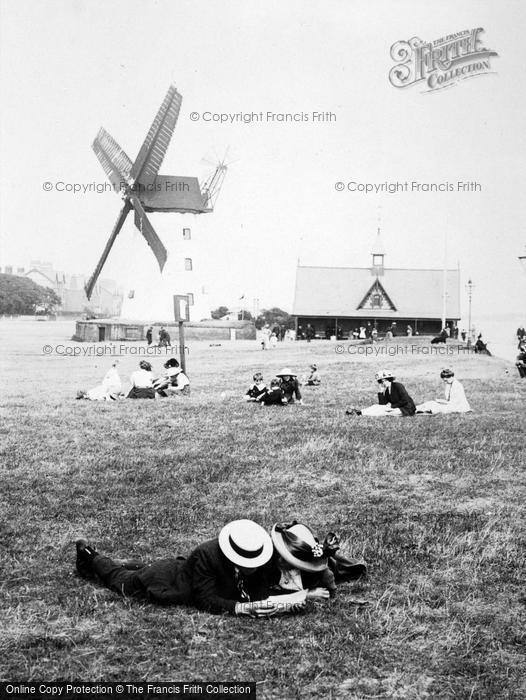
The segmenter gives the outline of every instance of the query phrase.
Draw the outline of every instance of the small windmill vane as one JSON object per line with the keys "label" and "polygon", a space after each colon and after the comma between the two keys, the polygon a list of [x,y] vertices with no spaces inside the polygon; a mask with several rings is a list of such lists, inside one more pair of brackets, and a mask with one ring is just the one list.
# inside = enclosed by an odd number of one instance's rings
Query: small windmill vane
{"label": "small windmill vane", "polygon": [[165,176],[158,174],[173,134],[183,98],[172,84],[169,88],[134,163],[111,136],[101,127],[92,145],[94,151],[115,190],[121,194],[124,203],[107,243],[96,267],[85,287],[86,294],[89,299],[113,245],[130,211],[134,210],[134,223],[151,248],[162,271],[167,259],[167,251],[148,218],[145,212],[163,212],[200,214],[212,212],[228,168],[224,162],[219,163],[215,170],[201,188],[197,177]]}

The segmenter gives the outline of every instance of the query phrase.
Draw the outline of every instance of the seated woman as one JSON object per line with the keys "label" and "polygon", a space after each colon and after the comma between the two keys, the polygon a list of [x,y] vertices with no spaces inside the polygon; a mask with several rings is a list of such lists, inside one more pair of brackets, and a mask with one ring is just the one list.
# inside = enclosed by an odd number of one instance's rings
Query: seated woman
{"label": "seated woman", "polygon": [[118,360],[115,360],[103,379],[101,384],[88,391],[79,391],[77,394],[77,399],[86,399],[94,401],[107,400],[117,400],[120,394],[122,387],[121,380],[117,368]]}
{"label": "seated woman", "polygon": [[288,403],[295,403],[296,400],[300,404],[302,404],[302,396],[299,387],[299,383],[297,379],[297,375],[293,373],[289,368],[284,368],[276,375],[279,379],[281,388]]}
{"label": "seated woman", "polygon": [[216,614],[227,613],[259,617],[273,615],[278,611],[277,607],[267,600],[273,568],[270,562],[273,552],[272,542],[267,532],[258,524],[250,520],[243,519],[230,522],[224,526],[217,537],[196,547],[188,557],[175,557],[159,560],[147,565],[142,562],[113,560],[100,554],[83,538],[76,541],[77,560],[76,569],[83,578],[93,578],[121,595],[142,598],[161,605],[193,605],[202,610]]}
{"label": "seated woman", "polygon": [[378,394],[378,399],[379,403],[361,410],[355,408],[349,409],[345,412],[349,415],[382,416],[411,416],[415,414],[416,408],[413,400],[407,392],[403,384],[394,381],[395,378],[391,372],[383,370],[375,373],[375,378],[382,389]]}
{"label": "seated woman", "polygon": [[164,365],[165,371],[164,376],[154,381],[153,387],[159,396],[163,397],[181,395],[186,396],[190,395],[190,383],[188,378],[185,373],[181,370],[179,363],[176,358],[169,358]]}
{"label": "seated woman", "polygon": [[126,398],[139,399],[155,399],[155,391],[153,387],[153,377],[152,368],[149,362],[141,360],[139,364],[140,369],[133,372],[130,378],[131,382],[131,387]]}
{"label": "seated woman", "polygon": [[288,402],[281,387],[280,379],[272,378],[270,385],[270,389],[265,389],[263,393],[258,396],[255,400],[262,405],[287,405]]}
{"label": "seated woman", "polygon": [[310,374],[305,377],[304,383],[308,386],[319,386],[321,383],[321,377],[316,364],[310,364],[310,370],[311,370]]}
{"label": "seated woman", "polygon": [[306,598],[315,598],[326,599],[336,595],[336,581],[356,579],[365,574],[368,568],[363,560],[349,559],[337,553],[339,549],[339,538],[333,533],[329,533],[321,545],[310,528],[303,524],[294,521],[290,523],[276,524],[272,527],[271,536],[274,547],[274,561],[279,577],[275,591],[282,593],[306,590]]}
{"label": "seated woman", "polygon": [[431,344],[446,343],[447,341],[448,336],[447,332],[445,328],[443,328],[439,335],[435,337],[431,340]]}
{"label": "seated woman", "polygon": [[474,345],[474,349],[475,353],[481,354],[485,354],[489,356],[491,356],[491,352],[488,350],[487,345],[482,339],[482,334],[478,334],[477,340]]}
{"label": "seated woman", "polygon": [[257,401],[259,397],[263,395],[267,389],[266,385],[264,382],[262,372],[258,372],[253,375],[253,383],[246,392],[244,397],[246,401]]}
{"label": "seated woman", "polygon": [[445,384],[445,398],[427,401],[416,407],[416,413],[428,413],[433,414],[444,413],[463,413],[470,412],[471,409],[466,397],[463,386],[460,381],[454,378],[454,372],[448,368],[441,371],[440,376]]}
{"label": "seated woman", "polygon": [[516,366],[518,370],[520,378],[526,378],[526,341],[521,341],[518,346],[519,352],[516,358]]}

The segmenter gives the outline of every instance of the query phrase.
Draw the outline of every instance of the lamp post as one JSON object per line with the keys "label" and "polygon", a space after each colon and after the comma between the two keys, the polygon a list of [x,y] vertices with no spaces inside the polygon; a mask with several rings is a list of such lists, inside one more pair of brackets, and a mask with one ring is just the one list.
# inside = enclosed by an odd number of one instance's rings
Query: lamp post
{"label": "lamp post", "polygon": [[472,305],[473,283],[470,277],[466,286],[468,293],[469,308],[468,317],[468,345],[472,344],[471,343],[471,319]]}

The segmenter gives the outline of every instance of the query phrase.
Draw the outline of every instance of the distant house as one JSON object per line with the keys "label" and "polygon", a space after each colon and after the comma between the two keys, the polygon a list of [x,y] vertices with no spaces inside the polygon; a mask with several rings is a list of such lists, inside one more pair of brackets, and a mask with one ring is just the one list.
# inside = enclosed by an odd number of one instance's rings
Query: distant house
{"label": "distant house", "polygon": [[[293,311],[297,328],[305,329],[309,322],[319,337],[335,335],[346,338],[361,326],[375,327],[381,336],[391,328],[398,335],[406,335],[407,326],[411,326],[413,334],[436,334],[441,331],[444,299],[444,269],[415,269],[385,268],[383,247],[378,236],[370,267],[338,267],[298,266]],[[447,270],[445,277],[446,295],[446,325],[454,328],[460,318],[460,270]]]}
{"label": "distant house", "polygon": [[122,293],[114,280],[100,279],[97,284],[89,302],[84,291],[86,279],[83,275],[70,275],[60,271],[55,271],[51,263],[39,261],[31,261],[29,268],[25,273],[17,273],[30,279],[41,286],[53,289],[61,300],[60,313],[81,314],[87,309],[91,310],[94,314],[108,316],[118,316],[121,310],[122,302]]}

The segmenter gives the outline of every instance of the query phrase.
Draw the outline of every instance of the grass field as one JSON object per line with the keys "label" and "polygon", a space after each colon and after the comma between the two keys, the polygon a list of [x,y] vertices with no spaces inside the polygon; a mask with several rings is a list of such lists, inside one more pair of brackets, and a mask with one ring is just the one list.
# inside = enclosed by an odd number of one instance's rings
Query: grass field
{"label": "grass field", "polygon": [[[110,364],[110,358],[43,356],[41,346],[67,342],[73,328],[61,323],[3,323],[3,363],[10,373],[2,381],[0,556],[0,679],[12,681],[70,679],[89,681],[256,680],[259,698],[525,698],[525,419],[526,381],[520,382],[514,368],[495,358],[453,354],[447,357],[403,353],[378,359],[336,352],[332,342],[295,343],[262,353],[255,342],[190,345],[189,361],[192,395],[188,400],[126,401],[109,404],[75,401],[76,390],[96,385]],[[125,600],[74,575],[74,537],[85,532],[100,550],[111,555],[150,558],[185,552],[216,533],[227,520],[249,517],[266,526],[293,517],[308,523],[322,536],[328,529],[339,532],[348,554],[366,557],[370,571],[367,581],[341,585],[336,601],[310,604],[306,614],[263,620],[208,615],[189,608],[163,608]],[[417,402],[441,394],[439,370],[451,365],[463,383],[475,413],[463,416],[425,416],[403,419],[347,418],[343,412],[347,405],[367,405],[375,400],[374,372],[384,366],[393,370]],[[306,406],[263,408],[240,401],[254,371],[261,368],[267,381],[285,364],[304,372],[312,360],[319,362],[323,386],[304,390]],[[139,358],[123,355],[119,371],[127,379]],[[355,596],[370,601],[366,608],[352,605]],[[152,361],[159,370],[163,357]]]}

